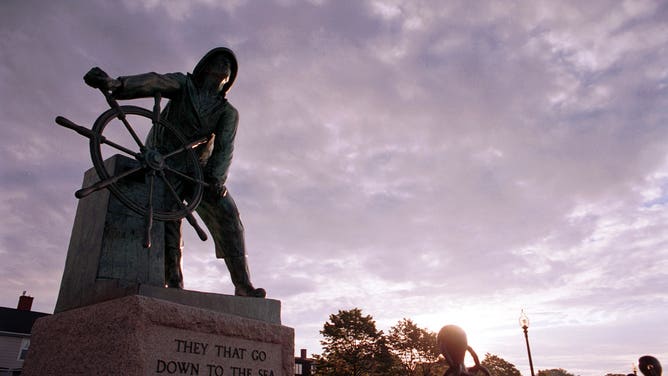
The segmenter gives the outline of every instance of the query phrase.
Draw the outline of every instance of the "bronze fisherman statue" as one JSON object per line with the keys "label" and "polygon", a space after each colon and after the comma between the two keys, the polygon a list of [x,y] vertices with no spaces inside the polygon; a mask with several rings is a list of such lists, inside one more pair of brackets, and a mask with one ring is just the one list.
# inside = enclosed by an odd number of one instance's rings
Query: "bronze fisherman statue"
{"label": "bronze fisherman statue", "polygon": [[[225,185],[232,158],[233,148],[238,122],[238,112],[227,100],[225,96],[233,84],[239,68],[235,55],[230,49],[221,47],[210,51],[199,61],[191,74],[173,73],[164,74],[150,73],[112,78],[99,68],[92,68],[84,77],[85,82],[92,87],[104,90],[117,99],[130,99],[152,97],[157,93],[169,100],[160,116],[172,124],[190,141],[209,136],[209,141],[195,149],[207,183],[202,200],[196,210],[210,232],[214,240],[216,256],[225,260],[237,296],[266,297],[265,289],[253,287],[247,264],[243,228],[236,205]],[[181,220],[165,222],[165,280],[168,288],[183,288],[183,277],[181,267],[182,247]],[[158,149],[168,150],[178,143],[171,134],[153,128],[147,137],[146,145]],[[185,192],[192,188],[186,180],[173,181],[177,190]]]}

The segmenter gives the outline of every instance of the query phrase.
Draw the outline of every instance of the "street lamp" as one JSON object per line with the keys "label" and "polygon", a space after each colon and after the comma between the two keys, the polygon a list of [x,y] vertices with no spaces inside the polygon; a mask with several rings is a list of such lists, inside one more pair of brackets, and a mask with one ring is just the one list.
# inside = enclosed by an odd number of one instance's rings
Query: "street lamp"
{"label": "street lamp", "polygon": [[519,319],[519,323],[521,328],[523,329],[526,342],[527,350],[529,361],[531,373],[532,376],[535,376],[534,371],[531,354],[528,337],[529,320],[525,313],[523,309],[521,311],[521,315]]}

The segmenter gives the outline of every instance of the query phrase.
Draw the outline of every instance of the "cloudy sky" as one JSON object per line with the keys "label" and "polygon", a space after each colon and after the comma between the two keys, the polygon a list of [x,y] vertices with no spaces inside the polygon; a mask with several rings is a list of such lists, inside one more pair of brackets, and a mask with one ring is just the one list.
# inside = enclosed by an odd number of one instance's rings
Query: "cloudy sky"
{"label": "cloudy sky", "polygon": [[[529,375],[524,339],[517,320],[523,308],[531,320],[530,336],[535,369],[562,368],[583,376],[630,372],[639,355],[651,354],[668,363],[668,5],[659,1],[517,1],[491,2],[404,0],[332,0],[62,1],[2,0],[0,9],[0,305],[14,307],[23,289],[36,298],[35,310],[53,312],[77,203],[72,193],[80,186],[83,172],[92,166],[84,137],[54,124],[54,117],[61,114],[88,127],[107,106],[101,95],[83,84],[81,77],[91,66],[101,66],[113,76],[136,73],[190,71],[205,52],[218,45],[233,48],[240,62],[239,77],[228,97],[242,115],[228,185],[241,211],[254,283],[267,289],[269,297],[281,300],[283,324],[296,328],[296,347],[320,353],[319,330],[332,312],[358,307],[375,318],[379,328],[386,331],[404,317],[435,332],[448,323],[463,326],[478,354],[492,352],[517,365],[524,375]],[[184,262],[186,289],[230,294],[233,290],[224,263],[214,258],[212,242],[202,243],[188,227]]]}

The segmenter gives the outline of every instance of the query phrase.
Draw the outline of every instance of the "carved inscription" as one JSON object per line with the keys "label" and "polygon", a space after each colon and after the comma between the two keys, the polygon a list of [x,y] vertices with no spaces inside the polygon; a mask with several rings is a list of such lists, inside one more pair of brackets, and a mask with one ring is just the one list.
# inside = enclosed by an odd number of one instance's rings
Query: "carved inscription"
{"label": "carved inscription", "polygon": [[236,338],[217,336],[210,338],[189,338],[185,336],[171,339],[171,343],[159,342],[156,346],[156,356],[153,361],[152,368],[156,375],[191,375],[214,376],[282,376],[281,365],[281,351],[279,345],[250,341]]}

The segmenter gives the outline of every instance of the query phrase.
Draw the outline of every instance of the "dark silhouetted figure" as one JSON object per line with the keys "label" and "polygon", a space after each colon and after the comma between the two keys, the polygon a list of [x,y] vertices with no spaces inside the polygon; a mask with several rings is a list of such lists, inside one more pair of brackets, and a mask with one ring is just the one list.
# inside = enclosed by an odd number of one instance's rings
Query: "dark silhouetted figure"
{"label": "dark silhouetted figure", "polygon": [[657,358],[652,356],[646,355],[639,358],[639,368],[643,375],[648,376],[661,376],[662,372],[662,368],[660,363]]}
{"label": "dark silhouetted figure", "polygon": [[[209,136],[209,142],[196,149],[208,186],[196,211],[202,219],[212,235],[215,245],[216,257],[224,259],[235,287],[235,296],[266,297],[265,289],[253,287],[247,264],[243,228],[236,205],[225,185],[231,160],[238,122],[238,111],[224,98],[237,76],[238,65],[235,55],[230,49],[221,47],[209,51],[195,67],[192,74],[173,73],[165,74],[150,73],[112,78],[99,68],[92,68],[84,77],[85,82],[90,86],[108,91],[115,99],[129,99],[153,97],[158,93],[169,100],[161,114],[161,118],[172,124],[190,141]],[[183,289],[183,277],[181,267],[182,247],[181,220],[165,222],[165,278],[167,287]],[[147,139],[147,146],[172,151],[179,142],[174,135],[153,128]],[[187,181],[174,182],[178,191],[185,192],[192,188]]]}
{"label": "dark silhouetted figure", "polygon": [[[490,376],[489,372],[485,367],[480,364],[478,357],[474,350],[468,345],[466,333],[459,327],[455,325],[445,325],[439,332],[437,336],[438,345],[441,353],[445,358],[449,367],[443,376],[472,376],[477,374],[477,372],[482,372],[485,376]],[[464,360],[467,350],[474,359],[475,366],[466,369],[464,364]]]}

